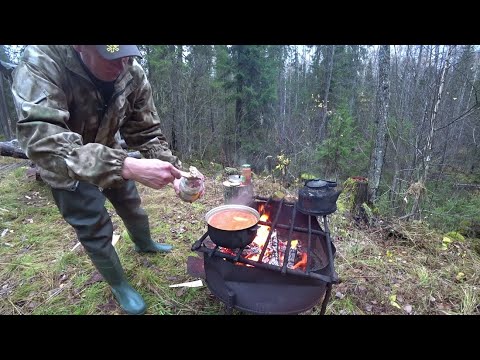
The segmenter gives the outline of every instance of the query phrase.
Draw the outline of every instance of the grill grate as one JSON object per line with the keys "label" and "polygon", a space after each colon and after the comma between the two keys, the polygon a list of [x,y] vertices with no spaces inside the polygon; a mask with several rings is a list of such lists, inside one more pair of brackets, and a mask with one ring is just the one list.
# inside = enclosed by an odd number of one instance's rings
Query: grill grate
{"label": "grill grate", "polygon": [[[278,201],[268,198],[256,196],[251,207],[258,209],[261,216],[269,211],[269,218],[274,221],[259,221],[259,225],[264,225],[270,228],[266,241],[257,260],[252,260],[243,256],[246,247],[228,251],[214,244],[210,240],[207,232],[192,246],[192,250],[202,252],[209,257],[218,257],[239,263],[295,276],[314,278],[329,283],[338,283],[338,278],[334,270],[333,245],[330,238],[327,217],[323,215],[323,231],[321,228],[316,216],[304,214],[297,209],[296,203],[284,201],[284,199]],[[285,254],[289,254],[292,244],[292,240],[299,238],[306,250],[307,256],[307,262],[305,270],[288,268],[288,255],[284,256],[283,262],[279,266],[262,262],[275,229],[282,235],[286,244]]]}
{"label": "grill grate", "polygon": [[[324,314],[330,297],[333,284],[338,282],[338,277],[334,270],[334,260],[335,248],[331,240],[326,216],[323,216],[323,230],[315,214],[307,214],[297,209],[297,203],[255,196],[250,206],[258,210],[261,215],[267,214],[272,221],[259,221],[259,225],[269,226],[269,231],[262,248],[253,243],[239,249],[227,249],[218,246],[211,241],[207,232],[192,245],[192,251],[202,252],[206,283],[211,292],[226,305],[227,313],[231,313],[233,308],[250,313],[263,314],[298,314],[312,308],[323,298],[320,314]],[[307,254],[306,267],[294,269],[291,262],[289,267],[289,257],[293,239],[300,242],[302,261]],[[282,241],[281,249],[285,248],[283,261],[277,262],[280,258],[278,248],[273,264],[269,263],[272,258],[272,252],[266,253],[269,242],[279,247],[279,240]],[[248,251],[257,250],[258,260],[247,259]],[[276,236],[272,241],[272,235],[275,230]]]}

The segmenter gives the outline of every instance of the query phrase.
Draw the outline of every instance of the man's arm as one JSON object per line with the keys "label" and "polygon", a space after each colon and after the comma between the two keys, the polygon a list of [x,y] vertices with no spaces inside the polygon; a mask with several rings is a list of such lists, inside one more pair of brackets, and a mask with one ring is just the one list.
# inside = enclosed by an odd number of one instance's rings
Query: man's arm
{"label": "man's arm", "polygon": [[151,86],[145,74],[138,64],[132,66],[137,66],[138,71],[141,71],[142,77],[141,83],[138,89],[136,90],[132,113],[120,130],[120,132],[127,145],[134,150],[139,150],[146,159],[157,159],[169,162],[179,169],[181,169],[181,162],[178,157],[173,155],[166,139],[160,128],[160,121],[153,99]]}

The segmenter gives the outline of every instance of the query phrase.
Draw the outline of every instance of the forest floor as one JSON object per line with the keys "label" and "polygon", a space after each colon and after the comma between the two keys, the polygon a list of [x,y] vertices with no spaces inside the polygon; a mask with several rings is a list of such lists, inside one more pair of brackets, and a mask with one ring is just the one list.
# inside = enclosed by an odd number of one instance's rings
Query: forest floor
{"label": "forest floor", "polygon": [[[412,314],[480,314],[480,258],[471,239],[451,239],[420,222],[406,222],[378,219],[372,227],[356,223],[343,208],[340,197],[338,211],[329,217],[332,238],[336,248],[335,269],[341,281],[333,285],[331,298],[326,309],[326,314]],[[0,314],[122,314],[108,286],[97,272],[77,241],[74,231],[61,217],[53,201],[48,187],[43,182],[26,179],[29,161],[0,157]],[[131,284],[143,295],[148,307],[147,314],[225,314],[225,307],[205,285],[193,288],[181,287],[172,288],[168,285],[198,280],[187,273],[187,260],[189,256],[197,256],[190,246],[206,232],[205,213],[212,208],[223,204],[222,174],[198,167],[207,176],[205,196],[193,204],[181,202],[170,187],[158,191],[138,185],[144,208],[149,213],[153,240],[172,244],[175,249],[168,255],[139,255],[134,251],[123,224],[107,201],[107,207],[112,217],[115,237],[119,240],[115,245]],[[297,190],[281,188],[279,184],[259,176],[254,176],[255,195],[268,197],[278,190],[294,200]],[[319,303],[302,315],[319,315],[321,307]],[[234,316],[243,314],[234,310]]]}

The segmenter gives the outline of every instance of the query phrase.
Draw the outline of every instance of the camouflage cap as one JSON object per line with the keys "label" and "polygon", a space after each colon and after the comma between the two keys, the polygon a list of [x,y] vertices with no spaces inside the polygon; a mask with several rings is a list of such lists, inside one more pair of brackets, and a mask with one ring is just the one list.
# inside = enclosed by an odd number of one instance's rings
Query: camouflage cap
{"label": "camouflage cap", "polygon": [[112,60],[124,57],[131,56],[137,56],[141,57],[140,51],[136,45],[96,45],[96,49],[103,58],[107,60]]}

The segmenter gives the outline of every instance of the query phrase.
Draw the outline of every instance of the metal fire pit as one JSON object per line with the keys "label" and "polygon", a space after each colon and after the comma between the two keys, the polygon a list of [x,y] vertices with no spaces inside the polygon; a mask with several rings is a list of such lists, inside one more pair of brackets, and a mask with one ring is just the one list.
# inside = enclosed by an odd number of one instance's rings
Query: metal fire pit
{"label": "metal fire pit", "polygon": [[[214,244],[208,237],[208,232],[192,245],[192,250],[203,253],[205,276],[205,280],[209,289],[227,308],[227,313],[231,313],[234,308],[247,313],[260,314],[298,314],[314,307],[322,300],[321,314],[324,314],[330,295],[332,284],[339,282],[334,267],[334,257],[336,250],[331,240],[326,216],[323,216],[324,229],[322,229],[315,215],[309,215],[298,211],[295,203],[282,200],[278,201],[257,196],[250,206],[258,211],[262,215],[267,211],[273,221],[260,221],[259,224],[269,226],[270,231],[258,261],[245,258],[242,253],[245,248],[229,251]],[[284,256],[284,261],[279,266],[261,262],[274,230],[287,242],[285,254],[289,254],[292,238],[301,242],[307,253],[307,262],[305,270],[287,268],[288,256]]]}

